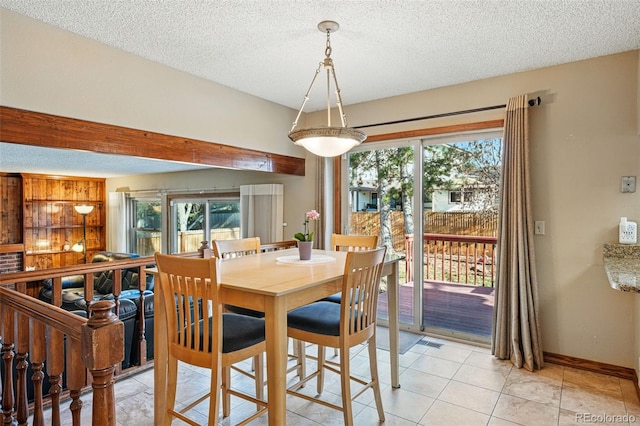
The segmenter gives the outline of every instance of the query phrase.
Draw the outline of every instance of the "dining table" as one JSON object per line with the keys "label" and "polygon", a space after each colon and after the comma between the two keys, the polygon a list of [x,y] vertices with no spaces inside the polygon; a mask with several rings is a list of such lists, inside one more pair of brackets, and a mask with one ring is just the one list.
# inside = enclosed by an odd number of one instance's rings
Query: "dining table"
{"label": "dining table", "polygon": [[[288,353],[287,316],[288,311],[341,291],[347,253],[343,252],[314,249],[310,260],[299,260],[298,250],[294,248],[227,259],[220,263],[220,297],[222,303],[265,312],[265,327],[268,405],[268,425],[279,426],[286,424],[287,370]],[[387,276],[389,342],[391,383],[393,388],[399,388],[399,365],[398,286],[399,277],[398,264],[402,257],[390,254],[385,257],[382,276]],[[163,417],[160,410],[166,403],[161,392],[154,392],[156,419]],[[157,348],[167,347],[157,340],[154,344]],[[154,330],[162,330],[163,324],[156,324]],[[160,379],[164,376],[156,370],[156,377]],[[156,356],[156,369],[161,367]],[[156,321],[159,314],[156,308]]]}

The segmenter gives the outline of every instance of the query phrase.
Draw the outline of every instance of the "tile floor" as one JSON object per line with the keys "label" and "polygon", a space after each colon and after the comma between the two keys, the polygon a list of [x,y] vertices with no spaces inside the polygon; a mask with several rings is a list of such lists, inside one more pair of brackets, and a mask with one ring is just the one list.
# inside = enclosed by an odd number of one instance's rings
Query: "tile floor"
{"label": "tile floor", "polygon": [[[640,423],[640,405],[632,381],[551,364],[534,373],[512,367],[511,363],[493,359],[489,349],[425,336],[421,341],[400,357],[400,389],[392,389],[390,385],[389,352],[378,349],[378,360],[382,386],[382,396],[387,425],[484,425],[495,426],[518,425],[567,425],[588,423],[626,425]],[[153,425],[153,369],[116,383],[117,420],[120,425]],[[340,412],[289,395],[287,425],[322,426],[344,424]],[[184,365],[179,380],[178,389],[179,401],[185,402],[208,386],[208,375],[206,371]],[[355,425],[378,425],[378,418],[371,390],[367,391],[354,402]],[[221,425],[233,425],[255,409],[255,405],[239,400],[232,399],[232,416],[221,421]],[[363,346],[352,351],[354,373],[365,376],[368,372],[367,352]],[[327,374],[324,399],[340,402],[340,389],[337,375]],[[208,403],[204,402],[191,412],[196,421],[205,424]],[[246,389],[252,389],[253,383],[240,375],[231,384]],[[83,416],[90,423],[90,395],[84,395]],[[266,416],[251,422],[252,425],[267,425]],[[306,388],[310,393],[316,388],[313,380]],[[175,420],[174,425],[183,423]],[[294,379],[293,372],[288,378]]]}

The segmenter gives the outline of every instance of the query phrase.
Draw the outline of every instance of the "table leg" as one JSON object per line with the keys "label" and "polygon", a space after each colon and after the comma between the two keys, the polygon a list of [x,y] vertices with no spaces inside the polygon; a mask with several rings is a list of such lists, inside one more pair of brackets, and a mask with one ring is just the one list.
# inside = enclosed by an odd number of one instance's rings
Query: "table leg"
{"label": "table leg", "polygon": [[266,303],[265,310],[265,322],[267,366],[268,410],[268,424],[272,426],[280,426],[286,424],[286,380],[287,358],[287,314],[285,302],[283,298],[274,297],[269,299]]}
{"label": "table leg", "polygon": [[391,273],[388,277],[387,281],[388,301],[388,311],[390,354],[391,382],[393,388],[400,388],[399,377],[399,314],[398,310],[399,304],[399,277],[398,262],[393,262],[391,266]]}

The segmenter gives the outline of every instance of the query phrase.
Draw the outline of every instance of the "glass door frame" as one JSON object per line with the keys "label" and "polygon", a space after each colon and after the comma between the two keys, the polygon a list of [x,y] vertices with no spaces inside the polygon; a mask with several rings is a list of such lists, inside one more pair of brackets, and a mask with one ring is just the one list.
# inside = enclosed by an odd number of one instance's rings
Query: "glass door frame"
{"label": "glass door frame", "polygon": [[[371,151],[380,149],[413,147],[414,153],[414,172],[413,176],[414,194],[411,200],[414,216],[418,206],[422,209],[422,197],[419,197],[419,203],[415,194],[421,194],[423,185],[421,177],[423,172],[422,153],[422,141],[418,139],[399,139],[397,140],[363,144],[349,152]],[[422,302],[423,272],[421,261],[423,248],[421,244],[415,244],[413,260],[414,276],[412,318],[412,323],[399,322],[399,326],[401,330],[416,331],[422,331]],[[342,233],[349,233],[349,217],[350,213],[349,202],[349,174],[348,153],[340,157],[340,173],[341,179],[340,204]],[[421,241],[423,232],[423,221],[421,217],[419,221],[414,221],[414,241]],[[379,324],[387,326],[389,321],[383,319],[378,319]]]}

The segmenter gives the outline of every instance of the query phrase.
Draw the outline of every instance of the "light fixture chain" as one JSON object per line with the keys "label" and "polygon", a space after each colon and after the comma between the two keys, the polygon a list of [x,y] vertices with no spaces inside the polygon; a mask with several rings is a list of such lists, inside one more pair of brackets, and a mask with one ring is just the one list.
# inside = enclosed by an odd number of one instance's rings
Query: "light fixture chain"
{"label": "light fixture chain", "polygon": [[327,31],[327,38],[325,51],[325,55],[328,59],[331,55],[332,51],[330,40],[330,32],[331,32],[328,28]]}

